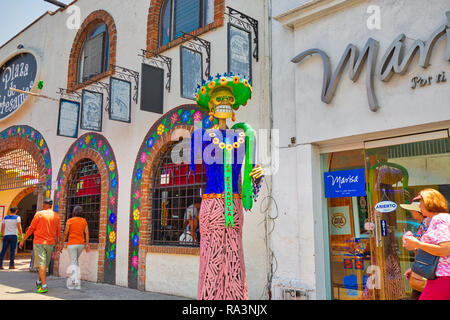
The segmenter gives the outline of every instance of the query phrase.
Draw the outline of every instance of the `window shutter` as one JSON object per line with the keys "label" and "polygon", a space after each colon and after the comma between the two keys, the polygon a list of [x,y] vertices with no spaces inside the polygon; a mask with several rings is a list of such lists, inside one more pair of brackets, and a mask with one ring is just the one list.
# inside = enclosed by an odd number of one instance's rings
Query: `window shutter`
{"label": "window shutter", "polygon": [[199,22],[200,4],[200,0],[176,0],[175,11],[175,33],[174,37],[177,38],[182,36],[181,31],[188,33],[192,32],[200,27]]}
{"label": "window shutter", "polygon": [[105,33],[103,32],[93,38],[86,41],[85,45],[84,52],[83,51],[84,56],[83,75],[82,80],[85,81],[96,75],[101,73],[103,68],[102,69],[104,58],[104,43]]}

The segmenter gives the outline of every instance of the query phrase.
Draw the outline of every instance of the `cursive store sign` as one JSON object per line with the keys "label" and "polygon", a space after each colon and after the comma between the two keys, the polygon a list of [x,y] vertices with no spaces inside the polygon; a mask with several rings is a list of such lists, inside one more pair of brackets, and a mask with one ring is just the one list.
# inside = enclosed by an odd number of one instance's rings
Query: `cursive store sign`
{"label": "cursive store sign", "polygon": [[30,91],[34,84],[37,72],[37,65],[35,57],[30,53],[23,53],[14,57],[5,63],[0,69],[0,120],[4,119],[17,110],[24,102],[28,95],[8,90],[11,88],[19,89],[25,91]]}
{"label": "cursive store sign", "polygon": [[446,75],[444,71],[442,71],[433,78],[432,76],[424,77],[420,76],[416,76],[411,79],[411,89],[415,89],[419,87],[430,86],[433,82],[438,83],[442,83],[447,82],[447,80]]}
{"label": "cursive store sign", "polygon": [[326,103],[330,103],[336,90],[339,81],[346,66],[349,65],[349,77],[353,82],[357,81],[365,63],[367,64],[366,77],[366,86],[369,106],[371,111],[376,111],[379,107],[374,91],[373,80],[375,74],[380,81],[388,82],[394,73],[403,74],[407,71],[408,67],[415,55],[419,52],[419,60],[418,64],[423,68],[427,68],[434,46],[440,37],[446,35],[446,50],[444,58],[446,61],[450,61],[450,11],[446,11],[447,22],[433,32],[427,41],[417,40],[404,52],[405,47],[404,42],[406,38],[406,34],[401,34],[396,38],[387,49],[382,59],[380,64],[376,67],[376,60],[379,44],[379,42],[370,37],[360,53],[358,49],[355,45],[349,44],[345,50],[337,67],[333,73],[331,73],[331,67],[329,58],[323,50],[315,48],[304,51],[291,60],[294,63],[298,63],[304,60],[308,56],[317,54],[321,57],[324,67],[321,100]]}
{"label": "cursive store sign", "polygon": [[324,175],[324,183],[325,197],[328,198],[345,197],[362,196],[366,196],[365,181],[365,172],[364,167],[359,169],[325,172]]}

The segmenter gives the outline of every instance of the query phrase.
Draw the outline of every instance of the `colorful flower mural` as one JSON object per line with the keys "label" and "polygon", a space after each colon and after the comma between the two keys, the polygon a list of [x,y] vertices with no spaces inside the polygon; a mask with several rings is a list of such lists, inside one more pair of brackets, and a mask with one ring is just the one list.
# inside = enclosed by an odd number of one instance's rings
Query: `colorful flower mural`
{"label": "colorful flower mural", "polygon": [[115,270],[117,219],[118,174],[116,159],[109,143],[106,138],[99,134],[90,132],[82,136],[75,142],[71,146],[63,159],[60,171],[57,179],[58,183],[54,198],[55,211],[59,211],[60,195],[61,197],[60,189],[65,177],[71,173],[67,169],[76,155],[84,150],[89,149],[93,150],[99,154],[103,161],[109,180],[109,188],[107,191],[107,209],[106,226],[107,230],[105,247],[104,268],[104,282],[115,284]]}

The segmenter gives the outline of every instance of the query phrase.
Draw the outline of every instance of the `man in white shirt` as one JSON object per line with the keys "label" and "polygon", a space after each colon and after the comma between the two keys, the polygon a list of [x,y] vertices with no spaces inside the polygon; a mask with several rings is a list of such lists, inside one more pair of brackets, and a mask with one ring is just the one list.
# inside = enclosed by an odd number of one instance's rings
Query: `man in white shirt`
{"label": "man in white shirt", "polygon": [[201,204],[201,198],[194,199],[194,203],[187,207],[184,217],[183,228],[184,231],[179,240],[186,242],[198,241],[198,236],[197,234],[199,223],[198,217]]}
{"label": "man in white shirt", "polygon": [[21,220],[20,216],[16,215],[18,212],[18,207],[11,207],[7,216],[2,220],[1,227],[1,239],[3,243],[2,250],[0,254],[0,269],[3,269],[3,258],[9,246],[10,248],[10,258],[9,269],[15,269],[14,263],[15,255],[18,239],[17,235],[18,231],[22,234]]}

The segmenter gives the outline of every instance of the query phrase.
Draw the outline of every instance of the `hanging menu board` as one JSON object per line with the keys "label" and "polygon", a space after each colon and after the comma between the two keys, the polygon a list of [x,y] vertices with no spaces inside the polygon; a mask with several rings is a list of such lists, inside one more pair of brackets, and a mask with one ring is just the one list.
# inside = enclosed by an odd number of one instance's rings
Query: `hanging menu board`
{"label": "hanging menu board", "polygon": [[9,88],[13,88],[25,91],[30,91],[33,87],[37,73],[37,63],[35,57],[30,53],[22,53],[7,61],[4,65],[0,67],[0,121],[13,113],[22,106],[28,95],[23,93],[20,93],[9,90]]}
{"label": "hanging menu board", "polygon": [[102,114],[103,98],[103,94],[87,90],[82,90],[82,102],[81,123],[80,127],[82,129],[96,131],[102,131]]}
{"label": "hanging menu board", "polygon": [[237,75],[244,77],[251,83],[251,75],[252,71],[251,60],[251,34],[247,31],[228,22],[228,72]]}
{"label": "hanging menu board", "polygon": [[180,47],[181,65],[181,96],[185,98],[195,100],[195,93],[197,90],[197,86],[201,84],[203,79],[202,74],[203,74],[202,55],[200,52],[182,46]]}
{"label": "hanging menu board", "polygon": [[78,102],[71,101],[63,99],[60,100],[58,122],[57,135],[69,137],[73,138],[77,138],[78,134],[79,113],[80,105]]}

